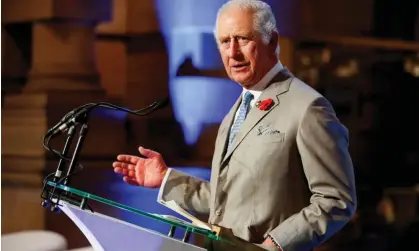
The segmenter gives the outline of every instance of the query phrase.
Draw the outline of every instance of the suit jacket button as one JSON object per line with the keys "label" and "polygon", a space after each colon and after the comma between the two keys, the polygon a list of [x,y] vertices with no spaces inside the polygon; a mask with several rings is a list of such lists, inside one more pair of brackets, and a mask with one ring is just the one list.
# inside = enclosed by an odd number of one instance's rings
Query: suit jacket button
{"label": "suit jacket button", "polygon": [[217,216],[221,216],[223,212],[222,210],[217,210],[216,213]]}

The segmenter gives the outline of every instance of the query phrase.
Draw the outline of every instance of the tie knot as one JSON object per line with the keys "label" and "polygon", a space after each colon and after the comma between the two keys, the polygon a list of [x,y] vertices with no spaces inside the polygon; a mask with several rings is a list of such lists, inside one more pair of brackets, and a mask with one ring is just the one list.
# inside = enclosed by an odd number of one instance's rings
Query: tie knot
{"label": "tie knot", "polygon": [[248,91],[244,94],[243,101],[243,103],[247,104],[247,105],[251,103],[249,102],[253,99],[254,95]]}

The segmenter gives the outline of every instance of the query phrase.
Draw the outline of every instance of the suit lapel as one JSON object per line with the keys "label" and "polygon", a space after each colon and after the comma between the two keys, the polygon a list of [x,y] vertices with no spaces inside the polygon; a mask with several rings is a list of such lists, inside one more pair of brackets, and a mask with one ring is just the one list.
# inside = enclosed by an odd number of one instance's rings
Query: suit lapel
{"label": "suit lapel", "polygon": [[[226,153],[222,159],[221,166],[226,161],[238,146],[248,134],[257,124],[261,120],[278,106],[280,102],[279,97],[282,94],[288,91],[291,81],[287,81],[292,77],[292,75],[287,68],[284,68],[271,80],[269,85],[261,95],[258,100],[264,100],[269,98],[273,99],[275,103],[269,110],[265,111],[260,110],[256,106],[251,109],[246,118],[239,131],[236,135],[231,147]],[[229,118],[229,123],[225,134],[227,135],[220,144],[223,144],[223,153],[226,146],[228,132],[234,119],[234,115],[241,100],[241,97],[236,103],[235,108]]]}

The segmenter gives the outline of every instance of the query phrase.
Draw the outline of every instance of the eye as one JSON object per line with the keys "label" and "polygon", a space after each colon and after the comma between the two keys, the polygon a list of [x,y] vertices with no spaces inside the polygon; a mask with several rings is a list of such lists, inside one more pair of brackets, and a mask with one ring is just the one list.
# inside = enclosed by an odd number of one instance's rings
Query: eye
{"label": "eye", "polygon": [[227,44],[231,41],[230,40],[229,38],[226,38],[221,40],[221,44]]}
{"label": "eye", "polygon": [[244,44],[248,43],[250,39],[247,37],[238,37],[238,41],[240,44]]}

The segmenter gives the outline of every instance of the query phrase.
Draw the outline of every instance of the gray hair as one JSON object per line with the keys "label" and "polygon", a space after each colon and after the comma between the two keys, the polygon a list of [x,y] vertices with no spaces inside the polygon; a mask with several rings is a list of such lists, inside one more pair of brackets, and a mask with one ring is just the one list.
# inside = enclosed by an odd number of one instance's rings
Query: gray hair
{"label": "gray hair", "polygon": [[273,32],[278,32],[276,26],[276,21],[271,8],[268,4],[262,1],[258,0],[231,0],[226,3],[222,5],[217,14],[216,24],[214,34],[217,39],[217,33],[216,33],[218,25],[218,20],[221,14],[230,7],[234,6],[244,10],[250,10],[254,12],[254,28],[261,36],[264,43],[267,44],[270,42]]}

